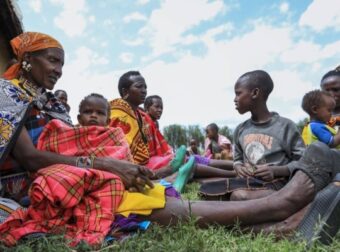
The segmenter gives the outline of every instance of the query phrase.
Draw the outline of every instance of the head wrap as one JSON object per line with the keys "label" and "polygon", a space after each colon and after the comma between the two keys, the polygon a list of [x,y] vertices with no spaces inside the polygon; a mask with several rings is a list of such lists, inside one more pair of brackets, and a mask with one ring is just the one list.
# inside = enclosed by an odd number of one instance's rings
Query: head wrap
{"label": "head wrap", "polygon": [[37,51],[49,48],[58,48],[63,49],[62,45],[55,39],[48,35],[42,33],[34,32],[24,32],[11,40],[10,43],[18,62],[14,64],[10,67],[7,70],[2,76],[7,79],[11,79],[16,78],[21,67],[22,60],[25,52],[30,52]]}

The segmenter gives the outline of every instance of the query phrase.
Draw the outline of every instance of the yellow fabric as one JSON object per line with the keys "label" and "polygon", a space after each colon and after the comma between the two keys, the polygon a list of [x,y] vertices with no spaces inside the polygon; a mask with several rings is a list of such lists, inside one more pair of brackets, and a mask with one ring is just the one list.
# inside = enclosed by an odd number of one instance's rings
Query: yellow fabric
{"label": "yellow fabric", "polygon": [[[125,135],[131,151],[134,161],[138,164],[145,165],[149,160],[150,156],[149,151],[148,144],[143,141],[142,135],[140,131],[136,115],[132,108],[127,102],[120,98],[111,101],[110,104],[111,113],[110,118],[111,121],[110,124],[111,127],[120,127],[123,131]],[[142,130],[145,136],[147,132],[144,121],[142,122]]]}
{"label": "yellow fabric", "polygon": [[153,209],[159,209],[164,208],[165,204],[165,187],[160,184],[155,184],[154,188],[147,188],[144,193],[140,193],[134,192],[136,193],[126,191],[124,192],[122,201],[117,210],[117,213],[127,217],[131,214],[147,215],[151,214]]}

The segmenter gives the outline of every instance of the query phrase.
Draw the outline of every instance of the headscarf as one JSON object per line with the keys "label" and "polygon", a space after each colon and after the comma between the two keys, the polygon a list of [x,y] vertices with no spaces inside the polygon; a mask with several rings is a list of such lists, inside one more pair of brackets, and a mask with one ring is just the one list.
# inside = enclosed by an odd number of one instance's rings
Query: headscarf
{"label": "headscarf", "polygon": [[7,70],[3,75],[3,77],[10,80],[17,77],[20,69],[23,57],[26,52],[30,52],[37,51],[49,48],[58,48],[63,49],[62,45],[58,41],[52,37],[48,35],[42,33],[34,32],[24,32],[11,40],[10,43],[14,53],[17,59],[17,63],[14,64],[10,67]]}

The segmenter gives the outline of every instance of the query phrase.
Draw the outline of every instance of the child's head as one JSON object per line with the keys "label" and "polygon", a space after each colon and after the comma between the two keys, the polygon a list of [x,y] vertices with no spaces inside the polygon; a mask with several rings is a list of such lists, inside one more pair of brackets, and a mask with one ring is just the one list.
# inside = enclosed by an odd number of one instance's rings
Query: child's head
{"label": "child's head", "polygon": [[99,94],[93,93],[84,98],[81,102],[79,106],[79,113],[77,118],[80,125],[85,126],[90,126],[95,125],[100,126],[104,126],[108,125],[110,118],[110,106],[106,98]]}
{"label": "child's head", "polygon": [[193,148],[197,148],[197,143],[196,139],[192,138],[190,141],[190,147]]}
{"label": "child's head", "polygon": [[66,92],[67,91],[61,90],[56,90],[54,93],[55,97],[64,105],[68,112],[70,111],[70,107],[67,102],[68,102],[68,96]]}
{"label": "child's head", "polygon": [[234,100],[236,107],[240,114],[243,114],[250,111],[254,108],[256,108],[256,104],[261,103],[266,103],[269,95],[273,89],[273,82],[269,74],[262,70],[256,70],[254,71],[248,72],[242,75],[237,81],[235,85],[235,96]]}
{"label": "child's head", "polygon": [[302,101],[302,107],[305,112],[309,114],[311,120],[317,120],[322,122],[327,123],[331,118],[332,113],[335,107],[335,101],[333,97],[327,92],[319,90],[314,90],[305,94]]}
{"label": "child's head", "polygon": [[162,114],[163,110],[163,104],[162,99],[160,96],[156,95],[151,95],[153,96],[148,96],[145,100],[144,104],[144,108],[153,120],[159,120]]}
{"label": "child's head", "polygon": [[339,66],[334,70],[332,70],[328,72],[322,77],[321,82],[321,89],[330,93],[334,98],[336,102],[336,108],[339,108],[340,110],[340,66]]}
{"label": "child's head", "polygon": [[218,135],[219,127],[216,125],[218,124],[212,123],[210,124],[206,127],[206,136],[210,139],[215,139]]}

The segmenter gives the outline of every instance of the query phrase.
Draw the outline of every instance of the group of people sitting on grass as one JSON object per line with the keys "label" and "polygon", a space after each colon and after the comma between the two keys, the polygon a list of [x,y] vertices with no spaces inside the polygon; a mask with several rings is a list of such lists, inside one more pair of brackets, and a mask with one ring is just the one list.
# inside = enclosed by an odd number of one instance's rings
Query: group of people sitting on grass
{"label": "group of people sitting on grass", "polygon": [[[211,155],[206,157],[195,154],[187,156],[186,146],[179,147],[175,153],[161,134],[157,121],[161,115],[163,107],[161,97],[155,96],[147,97],[147,83],[139,71],[129,71],[120,77],[118,87],[120,98],[109,101],[102,95],[93,93],[85,97],[79,104],[78,125],[73,124],[68,113],[67,96],[58,101],[59,94],[50,93],[61,76],[64,63],[64,51],[62,45],[55,39],[45,34],[34,32],[24,32],[10,42],[17,60],[0,78],[0,174],[1,178],[0,219],[0,241],[9,246],[15,245],[21,238],[48,233],[64,233],[74,245],[82,241],[94,245],[101,244],[107,236],[117,237],[126,229],[136,228],[145,229],[151,221],[165,226],[188,220],[191,216],[197,217],[197,227],[204,227],[214,224],[229,226],[239,223],[246,230],[287,234],[297,231],[308,239],[320,217],[324,219],[324,227],[318,234],[322,242],[327,243],[339,228],[340,223],[336,222],[340,207],[340,199],[338,195],[340,179],[336,175],[340,170],[340,153],[334,148],[340,144],[340,135],[333,128],[337,123],[336,116],[340,111],[340,69],[330,71],[322,78],[321,89],[306,94],[303,99],[303,109],[310,115],[310,121],[303,133],[307,148],[294,122],[268,110],[267,99],[275,86],[269,74],[261,70],[248,72],[239,77],[234,86],[236,110],[241,114],[249,112],[252,116],[235,129],[233,149],[227,140],[216,137],[216,127],[212,125],[206,130],[215,132],[207,145]],[[224,201],[188,201],[181,199],[181,193],[189,180],[196,178],[224,178],[203,184],[199,192],[208,198],[214,196],[223,196]],[[233,160],[214,159],[214,153],[217,148],[233,151]],[[145,111],[139,107],[144,103]]]}

